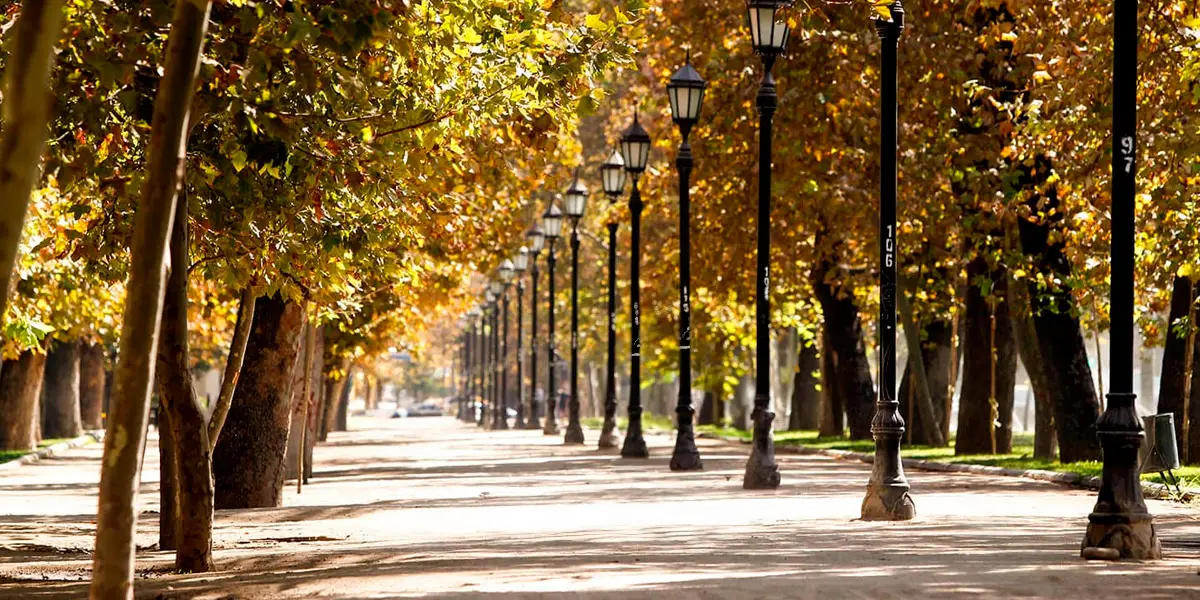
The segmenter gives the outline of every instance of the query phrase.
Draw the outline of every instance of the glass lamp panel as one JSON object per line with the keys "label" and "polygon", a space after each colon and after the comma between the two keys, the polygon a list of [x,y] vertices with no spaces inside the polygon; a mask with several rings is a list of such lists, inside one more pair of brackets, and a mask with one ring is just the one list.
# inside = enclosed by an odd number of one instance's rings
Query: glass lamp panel
{"label": "glass lamp panel", "polygon": [[706,91],[702,88],[694,88],[689,97],[689,114],[691,115],[691,119],[696,120],[698,119],[701,113],[703,98]]}
{"label": "glass lamp panel", "polygon": [[527,270],[529,262],[529,248],[522,246],[513,260],[513,267],[516,272],[520,273]]}
{"label": "glass lamp panel", "polygon": [[566,208],[566,214],[571,217],[575,218],[579,218],[583,216],[585,208],[586,196],[585,194],[578,194],[572,193],[567,195],[565,204]]}
{"label": "glass lamp panel", "polygon": [[669,101],[673,119],[678,120],[685,118],[681,111],[680,94],[681,90],[679,86],[669,85],[668,90]]}
{"label": "glass lamp panel", "polygon": [[784,22],[775,22],[773,29],[772,48],[781,51],[786,49],[787,41],[790,36],[790,27]]}
{"label": "glass lamp panel", "polygon": [[493,299],[493,301],[500,296],[503,291],[504,287],[503,283],[499,281],[494,281],[490,283],[490,287],[489,291]]}
{"label": "glass lamp panel", "polygon": [[552,204],[543,215],[542,228],[546,238],[554,239],[559,237],[561,233],[562,223],[563,218],[561,212],[557,206]]}
{"label": "glass lamp panel", "polygon": [[534,228],[527,233],[527,238],[530,244],[530,248],[532,252],[537,253],[543,249],[545,241],[544,234],[540,229]]}
{"label": "glass lamp panel", "polygon": [[506,283],[511,281],[515,274],[515,267],[513,262],[506,258],[501,264],[499,268],[499,275],[502,282]]}

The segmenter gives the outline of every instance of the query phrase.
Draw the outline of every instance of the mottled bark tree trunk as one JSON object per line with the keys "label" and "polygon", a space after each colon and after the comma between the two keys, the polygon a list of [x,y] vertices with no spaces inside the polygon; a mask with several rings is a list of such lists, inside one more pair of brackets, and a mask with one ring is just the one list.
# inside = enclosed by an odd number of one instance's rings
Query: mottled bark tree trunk
{"label": "mottled bark tree trunk", "polygon": [[39,440],[40,418],[38,408],[43,377],[46,355],[32,350],[25,350],[16,360],[4,360],[0,375],[0,450],[35,450]]}
{"label": "mottled bark tree trunk", "polygon": [[[1017,360],[1016,347],[1010,315],[1007,271],[1002,268],[989,269],[985,260],[977,257],[968,264],[967,272],[968,286],[965,311],[964,352],[963,370],[969,376],[964,378],[958,413],[958,431],[955,446],[956,455],[973,454],[1010,453],[1012,448],[1012,417]],[[983,278],[991,282],[993,299],[990,303],[981,285]],[[994,422],[991,399],[994,388],[997,415]],[[995,379],[993,383],[993,352],[995,361]],[[992,430],[994,425],[995,445],[993,449]]]}
{"label": "mottled bark tree trunk", "polygon": [[195,393],[190,371],[187,332],[188,272],[188,207],[186,194],[181,193],[177,202],[170,247],[172,267],[164,296],[160,342],[157,353],[157,369],[160,400],[169,422],[174,443],[175,499],[179,512],[173,516],[164,510],[161,518],[175,517],[176,569],[182,572],[208,572],[214,569],[212,550],[214,486],[212,471],[212,448],[209,435],[208,418]]}
{"label": "mottled bark tree trunk", "polygon": [[1186,441],[1186,455],[1188,464],[1200,464],[1200,335],[1196,335],[1193,344],[1193,362],[1191,372],[1191,381],[1187,411],[1188,423]]}
{"label": "mottled bark tree trunk", "polygon": [[40,163],[44,148],[51,108],[55,104],[52,98],[49,83],[54,56],[54,48],[62,32],[62,0],[24,0],[11,32],[6,36],[12,40],[7,46],[7,59],[1,121],[6,125],[0,133],[0,317],[6,314],[9,291],[30,196],[40,171]]}
{"label": "mottled bark tree trunk", "polygon": [[162,551],[171,551],[177,549],[178,522],[180,518],[178,507],[178,483],[175,454],[176,443],[168,412],[160,402],[156,415],[156,427],[158,434],[160,482],[159,538],[158,549]]}
{"label": "mottled bark tree trunk", "polygon": [[308,443],[307,428],[315,409],[312,405],[312,399],[316,396],[313,392],[320,384],[319,378],[314,381],[308,361],[310,357],[309,353],[315,351],[315,328],[310,324],[305,326],[301,338],[301,344],[294,371],[293,396],[291,407],[292,414],[285,459],[285,480],[297,479],[303,471],[301,458]]}
{"label": "mottled bark tree trunk", "polygon": [[85,429],[95,430],[103,427],[102,417],[106,391],[105,355],[103,346],[99,344],[86,344],[81,347],[80,366],[80,404],[82,424]]}
{"label": "mottled bark tree trunk", "polygon": [[319,328],[314,333],[314,362],[312,374],[313,396],[308,419],[308,429],[305,436],[304,482],[308,483],[312,476],[313,470],[313,452],[318,439],[320,424],[320,411],[324,401],[325,386],[323,376],[324,368],[325,328]]}
{"label": "mottled bark tree trunk", "polygon": [[335,422],[332,431],[340,432],[344,432],[348,430],[348,406],[353,389],[354,383],[354,379],[351,372],[348,371],[338,399]]}
{"label": "mottled bark tree trunk", "polygon": [[818,429],[820,425],[821,408],[819,384],[820,380],[820,359],[817,343],[813,342],[801,342],[798,354],[794,384],[792,390],[789,430],[811,430]]}
{"label": "mottled bark tree trunk", "polygon": [[304,315],[300,305],[276,295],[258,298],[241,374],[226,424],[213,454],[213,470],[217,481],[216,508],[252,508],[281,506],[285,472],[284,463],[291,413],[293,370],[297,358]]}
{"label": "mottled bark tree trunk", "polygon": [[[1070,290],[1064,283],[1056,288],[1041,292],[1032,298],[1034,325],[1052,396],[1057,439],[1060,447],[1060,457],[1063,462],[1101,459],[1101,453],[1095,427],[1100,408],[1092,377],[1081,326],[1075,314],[1076,308]],[[1035,269],[1049,279],[1064,282],[1071,280],[1071,265],[1065,253],[1061,235],[1051,239],[1052,232],[1063,227],[1060,216],[1048,216],[1037,222],[1021,218],[1019,225],[1022,250],[1035,260]],[[1056,190],[1051,189],[1041,210],[1047,213],[1058,206]],[[1038,173],[1050,173],[1050,165],[1043,160],[1034,166]]]}
{"label": "mottled bark tree trunk", "polygon": [[83,434],[83,430],[81,417],[79,391],[80,377],[80,345],[78,341],[53,344],[46,360],[42,410],[42,435],[46,438],[73,438]]}
{"label": "mottled bark tree trunk", "polygon": [[135,501],[146,432],[165,282],[164,266],[187,142],[186,130],[211,4],[209,0],[176,3],[152,120],[145,181],[136,213],[130,252],[130,270],[118,361],[115,371],[112,406],[108,421],[102,466],[90,597],[94,600],[131,599],[133,595],[134,535],[136,528]]}
{"label": "mottled bark tree trunk", "polygon": [[717,413],[716,406],[718,402],[716,394],[710,390],[704,390],[703,401],[698,416],[698,425],[714,425],[718,424],[716,413]]}
{"label": "mottled bark tree trunk", "polygon": [[[949,379],[953,370],[953,361],[957,358],[952,346],[953,327],[949,321],[935,320],[925,325],[926,336],[921,345],[921,354],[929,384],[935,423],[939,424],[943,421],[945,408],[948,403],[947,398],[951,391]],[[901,413],[911,433],[906,432],[906,440],[911,439],[912,444],[933,445],[935,436],[925,427],[920,402],[909,403],[910,396],[916,397],[911,366],[906,363],[898,394]],[[943,432],[939,429],[937,438]]]}
{"label": "mottled bark tree trunk", "polygon": [[[1041,459],[1052,460],[1058,451],[1054,420],[1053,395],[1039,345],[1032,313],[1032,297],[1029,290],[1028,280],[1010,277],[1009,284],[1010,299],[1009,308],[1020,360],[1028,375],[1034,396],[1035,408],[1035,423],[1034,456]],[[1015,249],[1019,242],[1015,227],[1010,227],[1008,231],[1010,247]]]}
{"label": "mottled bark tree trunk", "polygon": [[1174,280],[1163,355],[1159,394],[1157,402],[1157,413],[1173,413],[1176,432],[1176,438],[1182,446],[1184,442],[1183,427],[1185,418],[1184,407],[1184,396],[1187,385],[1187,343],[1190,336],[1186,326],[1193,311],[1193,287],[1191,279],[1177,276]]}
{"label": "mottled bark tree trunk", "polygon": [[822,327],[821,374],[821,419],[819,429],[819,435],[823,437],[842,436],[845,432],[845,413],[843,395],[840,390],[837,376],[838,358],[837,354],[830,339],[830,333],[827,327]]}
{"label": "mottled bark tree trunk", "polygon": [[875,390],[869,368],[858,307],[852,295],[848,291],[836,288],[824,280],[829,266],[814,268],[813,285],[822,308],[826,333],[827,349],[832,351],[836,357],[834,373],[836,379],[835,394],[846,413],[851,439],[871,439],[870,424],[874,412]]}

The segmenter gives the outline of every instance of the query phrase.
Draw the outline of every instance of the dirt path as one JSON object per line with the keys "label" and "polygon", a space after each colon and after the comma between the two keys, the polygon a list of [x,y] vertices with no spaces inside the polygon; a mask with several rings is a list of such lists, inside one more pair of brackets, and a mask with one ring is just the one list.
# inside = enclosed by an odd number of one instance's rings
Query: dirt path
{"label": "dirt path", "polygon": [[[667,468],[670,439],[649,437],[654,459],[631,462],[587,448],[568,448],[536,431],[483,432],[448,418],[395,420],[360,418],[317,450],[316,476],[300,497],[290,488],[283,508],[219,512],[216,534],[218,573],[190,576],[170,575],[171,554],[149,550],[138,553],[138,598],[387,598],[475,596],[613,598],[1000,598],[1200,598],[1200,510],[1151,501],[1170,558],[1147,564],[1088,564],[1076,557],[1093,494],[1033,481],[957,474],[909,473],[920,517],[899,525],[855,521],[868,471],[864,465],[818,457],[780,455],[785,485],[775,492],[745,492],[740,487],[745,448],[711,441],[701,442],[707,471],[673,475]],[[82,598],[86,596],[100,446],[92,446],[0,475],[0,598]],[[142,499],[145,511],[157,511],[157,456],[153,446],[147,452]],[[152,548],[156,540],[157,512],[144,512],[139,526],[138,547]]]}

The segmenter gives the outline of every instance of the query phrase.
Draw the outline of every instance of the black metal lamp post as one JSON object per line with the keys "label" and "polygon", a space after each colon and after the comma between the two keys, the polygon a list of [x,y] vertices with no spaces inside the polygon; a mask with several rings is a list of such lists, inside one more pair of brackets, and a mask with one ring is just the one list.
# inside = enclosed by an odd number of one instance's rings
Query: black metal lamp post
{"label": "black metal lamp post", "polygon": [[463,399],[458,417],[460,421],[467,422],[471,419],[468,415],[473,408],[474,378],[475,367],[473,354],[475,318],[473,308],[464,318],[464,352],[465,358]]}
{"label": "black metal lamp post", "polygon": [[[616,420],[617,403],[616,396],[616,332],[615,323],[616,301],[616,252],[618,224],[615,219],[610,219],[607,225],[609,235],[608,242],[608,340],[606,374],[606,383],[603,426],[598,445],[600,449],[616,448],[618,435]],[[611,204],[615,204],[623,192],[626,179],[625,162],[619,151],[614,151],[601,167],[602,186]]]}
{"label": "black metal lamp post", "polygon": [[651,142],[649,135],[639,122],[635,111],[634,121],[623,134],[619,143],[626,170],[632,177],[632,188],[629,204],[631,215],[631,284],[630,288],[631,304],[631,371],[629,388],[628,427],[620,455],[625,458],[648,458],[649,454],[642,430],[642,409],[640,393],[640,260],[641,256],[640,239],[641,217],[643,205],[638,184],[639,178],[646,168]]}
{"label": "black metal lamp post", "polygon": [[689,139],[690,131],[700,116],[706,84],[690,63],[690,52],[685,65],[672,75],[667,86],[673,119],[680,129],[682,141],[676,161],[679,174],[680,264],[679,348],[680,352],[679,375],[679,394],[677,404],[677,437],[670,464],[671,470],[702,470],[702,463],[695,441],[693,418],[695,413],[692,403],[690,304],[690,175],[694,165]]}
{"label": "black metal lamp post", "polygon": [[530,253],[527,247],[522,246],[513,260],[513,267],[517,280],[517,311],[516,352],[517,366],[516,421],[513,429],[522,429],[526,428],[524,404],[524,387],[525,383],[524,360],[522,344],[523,330],[523,298],[525,287],[523,275],[528,268]]}
{"label": "black metal lamp post", "polygon": [[474,349],[475,363],[474,372],[472,376],[472,386],[471,405],[467,422],[474,423],[482,423],[482,399],[484,391],[484,378],[486,370],[486,358],[484,350],[483,310],[480,305],[471,310],[473,332],[472,336]]}
{"label": "black metal lamp post", "polygon": [[1113,107],[1111,286],[1111,384],[1106,408],[1096,423],[1103,454],[1101,485],[1082,545],[1083,558],[1122,558],[1140,560],[1161,558],[1161,547],[1140,488],[1138,453],[1144,433],[1135,408],[1136,396],[1133,392],[1135,220],[1137,121],[1138,4],[1136,0],[1115,0],[1114,7]]}
{"label": "black metal lamp post", "polygon": [[497,298],[489,287],[485,294],[485,317],[487,333],[485,335],[486,352],[487,360],[485,366],[485,386],[486,392],[484,396],[479,425],[484,428],[490,426],[489,417],[489,411],[495,411],[495,400],[496,382],[495,373],[496,355],[495,344],[497,340],[496,329]]}
{"label": "black metal lamp post", "polygon": [[909,493],[910,488],[904,474],[900,456],[900,443],[906,428],[895,397],[896,377],[896,265],[897,139],[898,106],[897,99],[897,45],[905,24],[903,8],[898,0],[890,6],[891,19],[874,16],[875,29],[882,43],[881,56],[881,139],[880,258],[880,310],[878,330],[879,366],[879,387],[871,429],[875,443],[875,459],[861,511],[864,520],[906,520],[915,517],[915,507]]}
{"label": "black metal lamp post", "polygon": [[537,340],[538,330],[538,313],[537,308],[539,269],[537,263],[537,258],[544,246],[545,240],[541,227],[534,226],[525,234],[530,250],[531,278],[531,319],[530,342],[530,375],[529,416],[526,422],[526,429],[540,429],[542,425],[538,424],[538,405],[536,397],[538,386]]}
{"label": "black metal lamp post", "polygon": [[546,393],[546,414],[543,430],[544,435],[555,435],[559,433],[556,414],[557,400],[557,385],[556,380],[554,336],[555,332],[555,244],[561,234],[563,215],[557,205],[552,201],[542,217],[542,231],[548,246],[548,272],[549,305],[547,354],[548,358],[548,387]]}
{"label": "black metal lamp post", "polygon": [[770,317],[769,292],[771,183],[772,167],[772,123],[778,100],[772,69],[777,59],[786,49],[790,29],[786,22],[778,20],[778,11],[791,4],[778,0],[752,0],[748,5],[748,19],[754,51],[760,56],[764,67],[763,77],[755,100],[760,122],[759,141],[759,190],[757,222],[756,309],[756,390],[753,412],[753,443],[743,482],[744,489],[773,489],[779,487],[781,476],[775,457],[772,429],[774,414],[771,406],[769,369],[770,351]]}
{"label": "black metal lamp post", "polygon": [[500,390],[496,414],[496,428],[503,430],[508,429],[507,401],[508,364],[508,345],[509,297],[507,291],[515,274],[515,270],[511,260],[505,259],[499,267],[500,287],[500,293],[502,308],[502,324],[500,331],[501,338],[499,357]]}
{"label": "black metal lamp post", "polygon": [[588,191],[579,179],[577,168],[574,180],[565,195],[566,216],[571,220],[572,228],[570,241],[571,247],[571,355],[568,412],[569,420],[564,442],[568,444],[583,444],[585,440],[580,420],[580,406],[578,390],[578,257],[580,245],[579,230],[579,223],[584,213]]}

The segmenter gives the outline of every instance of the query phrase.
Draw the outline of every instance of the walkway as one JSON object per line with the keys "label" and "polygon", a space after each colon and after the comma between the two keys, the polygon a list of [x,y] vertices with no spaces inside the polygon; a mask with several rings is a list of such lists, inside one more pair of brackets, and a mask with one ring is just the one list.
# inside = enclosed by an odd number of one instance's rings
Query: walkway
{"label": "walkway", "polygon": [[[671,439],[651,435],[653,459],[630,462],[586,448],[568,448],[536,431],[483,432],[448,418],[393,420],[360,418],[317,450],[316,476],[300,495],[289,489],[284,508],[219,512],[216,532],[218,573],[188,576],[170,575],[171,553],[140,551],[138,597],[238,599],[466,597],[627,599],[754,598],[1200,598],[1200,510],[1153,501],[1161,535],[1168,543],[1169,559],[1147,564],[1086,563],[1076,557],[1093,494],[1039,482],[958,474],[910,473],[920,518],[907,524],[857,522],[867,467],[819,457],[781,455],[784,486],[775,492],[746,492],[739,487],[746,447],[708,441],[701,443],[707,471],[674,475],[666,469]],[[0,598],[85,598],[94,523],[98,445],[0,475]],[[146,511],[157,510],[157,457],[153,447],[147,451],[143,501]],[[157,514],[142,514],[138,546],[151,549],[156,540]]]}

